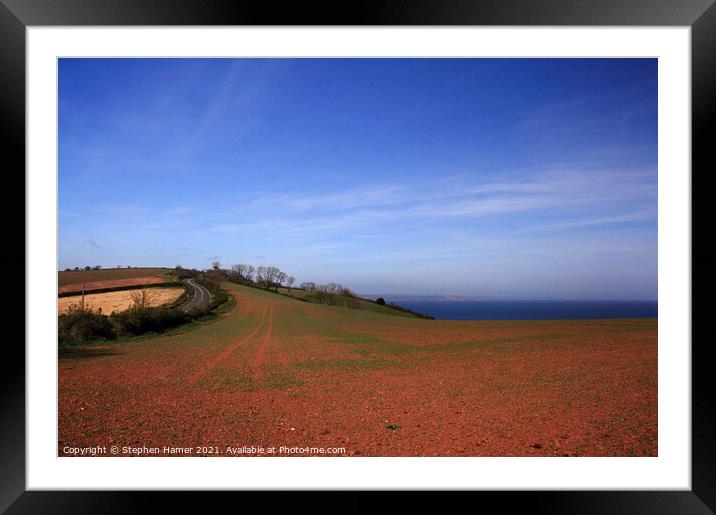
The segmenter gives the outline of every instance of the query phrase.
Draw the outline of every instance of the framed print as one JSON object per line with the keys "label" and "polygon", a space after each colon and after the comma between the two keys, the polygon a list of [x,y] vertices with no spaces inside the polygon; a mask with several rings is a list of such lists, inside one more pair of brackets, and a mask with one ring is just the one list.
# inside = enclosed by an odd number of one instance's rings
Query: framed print
{"label": "framed print", "polygon": [[[580,512],[708,513],[715,507],[712,394],[704,341],[693,337],[692,263],[693,171],[713,163],[706,134],[713,123],[715,9],[709,1],[644,6],[634,3],[479,2],[446,6],[420,1],[406,8],[370,2],[351,15],[187,2],[167,4],[3,1],[4,148],[26,172],[7,191],[25,190],[25,233],[4,251],[9,269],[25,268],[25,350],[4,361],[2,507],[11,513],[101,511],[132,510],[144,501],[129,491],[223,490],[473,490],[507,505],[524,502],[537,511]],[[354,493],[351,503],[372,503]],[[7,312],[18,302],[8,295]]]}

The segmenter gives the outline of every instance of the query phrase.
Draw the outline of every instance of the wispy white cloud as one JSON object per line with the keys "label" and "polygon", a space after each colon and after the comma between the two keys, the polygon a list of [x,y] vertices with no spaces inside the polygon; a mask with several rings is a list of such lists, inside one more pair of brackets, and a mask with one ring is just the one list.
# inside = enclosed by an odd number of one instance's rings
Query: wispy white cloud
{"label": "wispy white cloud", "polygon": [[405,201],[406,188],[402,186],[389,184],[369,188],[355,188],[350,190],[317,194],[292,195],[288,194],[276,194],[264,195],[253,201],[252,206],[258,206],[272,205],[300,210],[342,210],[374,206],[380,206],[400,203]]}
{"label": "wispy white cloud", "polygon": [[[239,59],[230,63],[223,80],[215,88],[199,118],[195,122],[195,129],[177,150],[184,158],[194,158],[206,144],[213,140],[211,136],[216,130],[218,126],[226,122],[226,114],[231,112],[235,121],[231,123],[230,132],[233,138],[238,139],[252,131],[260,121],[262,113],[280,72],[285,67],[279,62],[264,63],[259,73],[256,69],[251,75],[244,74],[244,65]],[[222,129],[226,133],[226,126]]]}
{"label": "wispy white cloud", "polygon": [[217,224],[211,227],[211,231],[223,233],[231,233],[240,232],[245,227],[240,224],[223,223],[221,224]]}
{"label": "wispy white cloud", "polygon": [[95,207],[94,211],[101,213],[115,215],[141,215],[153,211],[151,207],[139,204],[133,204],[129,203],[127,204],[103,205]]}
{"label": "wispy white cloud", "polygon": [[[513,214],[525,215],[532,212],[553,218],[554,222],[534,221],[535,227],[544,230],[646,220],[653,216],[650,208],[656,199],[655,171],[646,169],[622,170],[575,170],[557,169],[528,174],[513,174],[514,180],[487,181],[461,176],[409,185],[391,183],[327,192],[321,195],[313,193],[305,194],[258,195],[248,204],[227,212],[210,228],[215,233],[269,233],[317,236],[338,232],[347,233],[379,225],[389,225],[446,222],[500,216],[503,223]],[[625,211],[625,206],[642,208]],[[280,214],[272,215],[266,206]]]}
{"label": "wispy white cloud", "polygon": [[91,239],[87,239],[82,242],[83,243],[96,249],[100,249],[103,247],[100,245],[95,241]]}
{"label": "wispy white cloud", "polygon": [[534,227],[534,229],[568,229],[592,226],[607,225],[631,222],[637,222],[651,220],[656,220],[656,211],[638,211],[636,212],[622,213],[611,216],[599,217],[584,219],[544,225]]}
{"label": "wispy white cloud", "polygon": [[178,206],[171,208],[166,211],[168,214],[175,215],[179,215],[188,214],[192,213],[196,211],[196,207],[188,205],[186,206]]}

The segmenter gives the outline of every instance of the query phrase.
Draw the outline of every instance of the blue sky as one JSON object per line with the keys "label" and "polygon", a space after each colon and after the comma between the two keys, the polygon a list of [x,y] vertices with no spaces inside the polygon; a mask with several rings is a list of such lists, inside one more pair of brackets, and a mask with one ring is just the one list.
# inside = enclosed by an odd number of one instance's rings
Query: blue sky
{"label": "blue sky", "polygon": [[359,292],[593,299],[657,299],[657,61],[647,59],[61,59],[59,69],[59,268],[93,265],[210,267],[211,261],[277,266],[300,281],[339,282]]}

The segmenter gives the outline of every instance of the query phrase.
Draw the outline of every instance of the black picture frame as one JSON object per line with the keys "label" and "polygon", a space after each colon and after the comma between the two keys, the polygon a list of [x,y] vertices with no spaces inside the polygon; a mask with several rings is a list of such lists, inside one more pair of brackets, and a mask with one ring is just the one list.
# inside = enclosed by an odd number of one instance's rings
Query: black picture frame
{"label": "black picture frame", "polygon": [[[708,188],[693,189],[694,170],[698,171],[700,184],[708,173],[716,169],[710,138],[716,121],[716,0],[481,0],[392,2],[388,0],[325,5],[296,2],[278,6],[270,2],[207,0],[0,0],[0,118],[4,135],[0,142],[4,162],[9,163],[2,174],[4,187],[20,205],[7,201],[2,204],[5,242],[0,252],[7,291],[24,292],[24,277],[33,272],[25,267],[25,228],[16,222],[24,207],[25,133],[25,28],[35,26],[130,25],[451,25],[690,26],[692,38],[692,219],[694,228],[709,223],[703,202],[701,212],[693,209],[694,196],[710,194]],[[716,445],[715,396],[708,355],[709,340],[692,331],[692,491],[479,492],[479,502],[499,503],[502,509],[528,506],[530,513],[713,513],[716,508]],[[149,500],[181,505],[186,510],[198,506],[206,507],[208,493],[170,492],[133,492],[25,491],[25,355],[18,338],[7,339],[0,365],[0,410],[0,509],[12,513],[106,513],[147,511]],[[292,507],[321,511],[321,506],[335,511],[337,501],[341,511],[369,510],[386,502],[372,494],[352,492],[338,501],[323,493],[319,504],[311,497],[303,494],[291,499]],[[707,239],[692,246],[692,261],[703,261],[691,270],[699,270],[715,263],[716,249]],[[4,300],[5,317],[17,317],[18,293]],[[700,274],[696,290],[714,292],[712,274]],[[692,305],[692,328],[703,331],[703,326],[693,323],[694,314],[700,311],[707,315],[706,304]],[[429,507],[422,493],[413,492],[411,499]],[[245,503],[254,493],[225,493],[211,496],[243,495]],[[283,500],[285,494],[272,494],[274,502]],[[690,342],[669,342],[684,345]]]}

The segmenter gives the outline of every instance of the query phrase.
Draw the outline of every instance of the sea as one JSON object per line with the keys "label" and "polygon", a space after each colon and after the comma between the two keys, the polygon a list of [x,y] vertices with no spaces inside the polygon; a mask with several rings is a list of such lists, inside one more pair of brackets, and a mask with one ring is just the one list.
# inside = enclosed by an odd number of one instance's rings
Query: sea
{"label": "sea", "polygon": [[658,301],[592,301],[518,300],[395,300],[386,297],[386,301],[433,317],[439,320],[540,320],[585,319],[638,318],[658,318]]}

